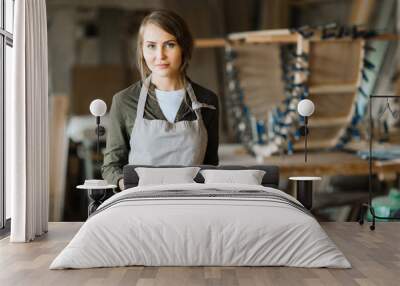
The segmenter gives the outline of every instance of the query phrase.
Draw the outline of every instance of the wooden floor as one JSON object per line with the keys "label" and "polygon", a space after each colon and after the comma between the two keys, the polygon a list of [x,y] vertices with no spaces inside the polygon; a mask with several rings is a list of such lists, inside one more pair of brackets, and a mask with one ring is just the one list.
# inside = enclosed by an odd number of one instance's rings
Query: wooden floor
{"label": "wooden floor", "polygon": [[0,286],[13,285],[58,285],[131,285],[142,286],[165,285],[169,286],[188,285],[225,285],[229,286],[240,285],[252,286],[273,285],[400,285],[400,223],[379,223],[375,232],[369,230],[368,225],[360,226],[356,223],[322,223],[324,228],[332,239],[344,253],[352,264],[353,268],[348,270],[334,269],[314,269],[279,267],[131,267],[76,270],[48,270],[49,264],[79,229],[82,223],[50,223],[49,233],[41,238],[27,244],[10,244],[8,237],[0,241]]}

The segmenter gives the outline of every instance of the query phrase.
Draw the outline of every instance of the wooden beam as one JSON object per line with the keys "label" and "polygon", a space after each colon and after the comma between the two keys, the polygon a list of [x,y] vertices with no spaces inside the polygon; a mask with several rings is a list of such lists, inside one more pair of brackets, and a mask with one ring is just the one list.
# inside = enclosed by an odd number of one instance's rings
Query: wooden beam
{"label": "wooden beam", "polygon": [[351,25],[364,25],[368,24],[377,1],[375,0],[353,0],[352,3],[351,13],[349,21],[350,26]]}
{"label": "wooden beam", "polygon": [[232,33],[228,35],[228,39],[233,41],[240,40],[244,40],[249,37],[254,36],[268,37],[271,36],[280,36],[291,35],[292,33],[287,29],[270,29],[268,30],[249,31],[234,33]]}
{"label": "wooden beam", "polygon": [[[304,164],[304,154],[301,152],[291,155],[276,155],[263,158],[269,164],[279,166],[280,175],[283,177],[290,176],[318,176],[341,175],[367,175],[369,171],[368,164],[368,160],[364,160],[357,156],[358,155],[342,152],[309,152],[307,164]],[[385,165],[378,162],[374,162],[372,170],[373,174],[392,173],[396,173],[400,172],[400,161],[391,161],[390,164]]]}
{"label": "wooden beam", "polygon": [[309,86],[309,92],[312,93],[319,93],[317,94],[324,93],[349,93],[357,91],[357,87],[356,83],[354,84],[331,84],[333,85],[327,84],[315,85]]}
{"label": "wooden beam", "polygon": [[54,95],[49,98],[51,107],[50,112],[50,124],[49,129],[50,137],[50,157],[49,198],[49,221],[62,221],[63,217],[65,197],[65,180],[67,172],[68,150],[68,139],[66,136],[66,129],[69,106],[70,96],[64,95]]}
{"label": "wooden beam", "polygon": [[[212,48],[225,47],[228,43],[237,44],[243,43],[254,44],[269,44],[267,43],[275,44],[280,43],[285,44],[296,43],[299,39],[300,35],[297,33],[292,33],[286,29],[280,29],[276,30],[272,30],[252,31],[237,33],[229,34],[227,38],[203,38],[195,39],[195,48]],[[400,41],[400,35],[394,34],[382,34],[371,38],[368,40],[385,41]],[[350,41],[357,40],[350,37],[335,39],[336,38],[322,40],[318,35],[307,39],[312,42],[327,41]]]}
{"label": "wooden beam", "polygon": [[[271,36],[263,35],[250,35],[243,40],[247,43],[296,43],[299,36],[296,32],[288,35],[269,35]],[[400,41],[400,35],[394,34],[384,33],[386,34],[381,34],[367,39],[373,41]],[[354,39],[351,37],[336,38],[326,39],[322,39],[317,35],[307,39],[311,42],[319,42],[324,41],[328,42],[331,41],[335,41],[339,42],[342,41],[344,42],[349,41],[353,41],[363,39],[359,38]]]}
{"label": "wooden beam", "polygon": [[247,43],[272,43],[270,44],[277,43],[288,44],[297,42],[299,37],[297,34],[290,34],[288,35],[284,35],[264,36],[256,36],[258,35],[246,37],[245,42]]}
{"label": "wooden beam", "polygon": [[308,124],[309,127],[316,127],[321,128],[319,127],[324,127],[341,126],[346,125],[350,122],[351,118],[351,116],[345,116],[343,117],[311,117]]}
{"label": "wooden beam", "polygon": [[399,41],[400,39],[400,35],[398,34],[392,34],[386,33],[370,38],[372,39],[368,39],[368,40],[385,41]]}
{"label": "wooden beam", "polygon": [[[300,35],[295,32],[291,32],[287,29],[279,29],[275,30],[269,30],[251,31],[236,33],[229,34],[227,38],[230,42],[237,43],[250,43],[254,44],[259,43],[286,43],[288,44],[297,42]],[[354,39],[351,37],[335,38],[325,39],[321,39],[321,35],[320,31],[316,31],[315,35],[307,39],[311,42],[330,41],[350,41],[359,40],[363,38]],[[367,39],[373,41],[400,41],[400,35],[396,34],[384,33]]]}
{"label": "wooden beam", "polygon": [[310,5],[317,5],[333,3],[337,2],[337,0],[291,0],[289,3],[289,5],[296,6],[301,6],[299,7]]}
{"label": "wooden beam", "polygon": [[196,48],[212,48],[225,47],[227,43],[225,39],[223,38],[204,38],[200,39],[195,39],[195,40],[194,44]]}

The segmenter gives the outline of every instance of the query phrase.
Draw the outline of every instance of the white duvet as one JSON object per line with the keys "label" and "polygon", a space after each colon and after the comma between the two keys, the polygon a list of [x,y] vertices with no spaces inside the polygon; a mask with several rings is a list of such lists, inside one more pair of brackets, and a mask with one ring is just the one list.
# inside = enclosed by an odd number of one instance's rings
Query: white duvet
{"label": "white duvet", "polygon": [[[72,240],[50,265],[50,269],[106,267],[135,265],[156,266],[280,266],[350,268],[350,264],[342,253],[330,239],[315,219],[310,215],[296,207],[273,197],[278,196],[299,204],[295,199],[279,190],[260,186],[231,184],[194,184],[137,187],[126,190],[110,198],[99,207],[99,212],[88,219]],[[183,196],[121,200],[121,198],[140,192],[158,191],[162,192],[170,190],[204,192],[208,190],[227,191],[263,191],[273,199],[247,197],[197,197]]]}

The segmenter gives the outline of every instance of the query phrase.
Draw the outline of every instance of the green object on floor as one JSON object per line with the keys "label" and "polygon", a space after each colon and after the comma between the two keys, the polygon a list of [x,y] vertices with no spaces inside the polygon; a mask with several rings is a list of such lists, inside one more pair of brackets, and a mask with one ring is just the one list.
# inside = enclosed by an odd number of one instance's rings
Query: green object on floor
{"label": "green object on floor", "polygon": [[[395,216],[400,218],[400,191],[396,189],[392,188],[387,196],[378,197],[373,199],[372,202],[372,206],[374,207],[375,213],[376,216],[385,217],[393,217]],[[372,217],[370,212],[368,209],[368,216],[367,214],[368,221],[372,221]],[[390,220],[379,219],[375,219],[378,221],[388,221]]]}

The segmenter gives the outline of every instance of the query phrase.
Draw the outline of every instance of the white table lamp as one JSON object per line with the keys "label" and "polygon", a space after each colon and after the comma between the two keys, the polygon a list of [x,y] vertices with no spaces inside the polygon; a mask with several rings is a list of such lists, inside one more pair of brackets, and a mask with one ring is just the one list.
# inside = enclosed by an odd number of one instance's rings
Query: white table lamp
{"label": "white table lamp", "polygon": [[304,99],[300,101],[297,106],[297,110],[300,115],[304,117],[304,125],[305,147],[305,162],[307,162],[307,147],[308,127],[308,117],[310,117],[314,112],[315,108],[314,104],[311,100],[307,99]]}
{"label": "white table lamp", "polygon": [[99,156],[100,140],[100,136],[103,136],[105,133],[105,129],[104,127],[100,125],[100,117],[105,115],[106,111],[107,111],[107,107],[106,103],[102,100],[98,99],[96,99],[91,102],[90,107],[90,111],[92,115],[96,117],[96,124],[97,126],[95,132],[97,136],[97,163],[99,166]]}
{"label": "white table lamp", "polygon": [[92,101],[90,105],[90,110],[91,114],[97,117],[99,117],[104,116],[107,110],[107,106],[105,102],[104,101],[99,99],[96,99]]}

